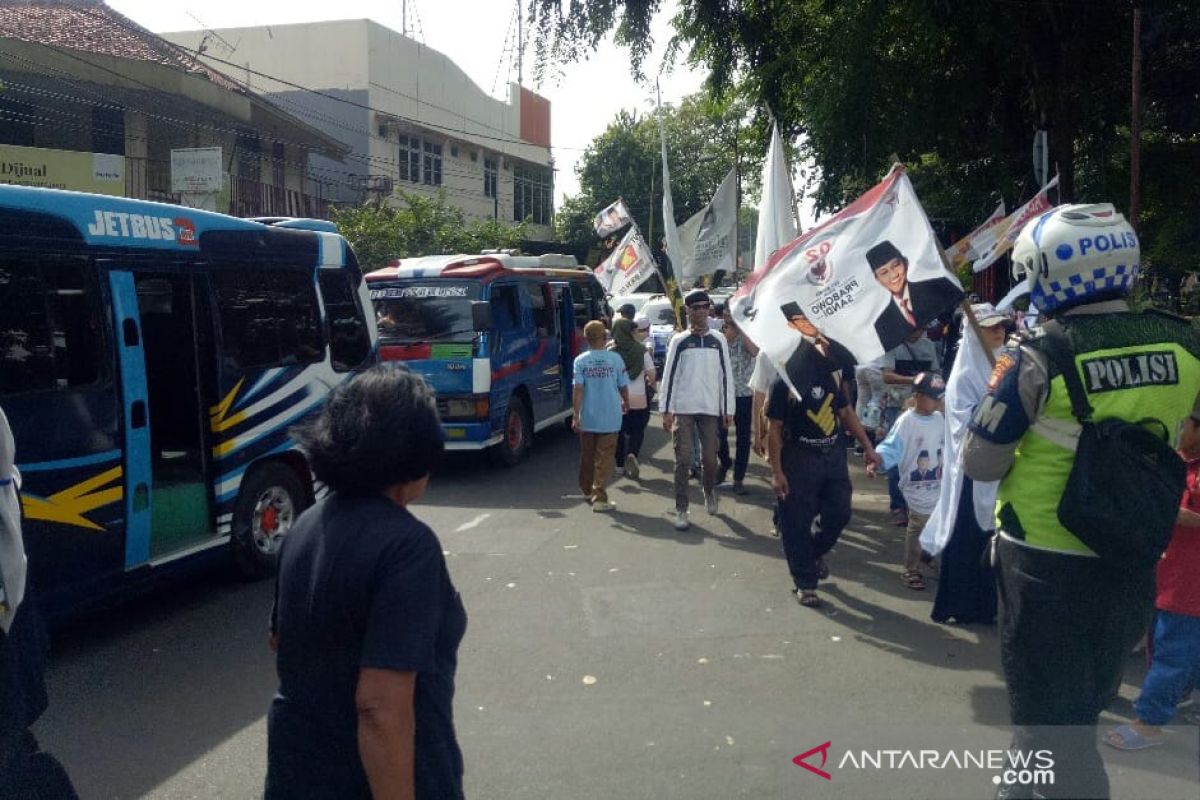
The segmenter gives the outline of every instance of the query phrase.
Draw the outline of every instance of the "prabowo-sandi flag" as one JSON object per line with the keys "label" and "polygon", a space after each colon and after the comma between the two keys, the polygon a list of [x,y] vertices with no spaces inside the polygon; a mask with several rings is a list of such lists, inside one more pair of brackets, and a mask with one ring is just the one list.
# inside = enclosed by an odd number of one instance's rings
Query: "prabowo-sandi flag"
{"label": "prabowo-sandi flag", "polygon": [[995,236],[994,241],[981,242],[977,250],[978,256],[973,265],[973,273],[982,272],[1003,255],[1014,245],[1025,224],[1053,207],[1048,196],[1049,190],[1056,187],[1058,183],[1058,175],[1049,182],[1029,201],[988,231]]}
{"label": "prabowo-sandi flag", "polygon": [[636,229],[631,229],[618,246],[595,270],[597,278],[608,293],[612,295],[622,295],[634,292],[655,273],[654,261],[644,241]]}
{"label": "prabowo-sandi flag", "polygon": [[632,218],[622,199],[620,198],[597,214],[594,220],[595,233],[601,238],[606,237],[630,224]]}
{"label": "prabowo-sandi flag", "polygon": [[762,193],[755,244],[753,267],[756,270],[763,266],[774,252],[795,238],[798,234],[794,212],[795,202],[790,169],[787,162],[777,124],[773,124],[771,141],[763,168],[762,179]]}
{"label": "prabowo-sandi flag", "polygon": [[799,315],[806,317],[822,334],[846,347],[861,364],[873,360],[902,343],[914,332],[959,303],[965,294],[956,278],[944,268],[935,235],[902,166],[897,166],[884,180],[833,217],[777,250],[768,262],[750,276],[732,300],[734,319],[786,375],[793,372],[790,360],[801,338],[792,320]]}
{"label": "prabowo-sandi flag", "polygon": [[980,253],[991,246],[995,239],[995,227],[1005,220],[1006,209],[1003,199],[985,222],[949,247],[946,252],[952,268],[956,270],[968,262],[978,258]]}
{"label": "prabowo-sandi flag", "polygon": [[736,266],[737,184],[736,168],[730,170],[707,205],[681,225],[678,229],[682,263],[680,279],[684,285],[695,285],[700,278],[722,270],[732,272]]}

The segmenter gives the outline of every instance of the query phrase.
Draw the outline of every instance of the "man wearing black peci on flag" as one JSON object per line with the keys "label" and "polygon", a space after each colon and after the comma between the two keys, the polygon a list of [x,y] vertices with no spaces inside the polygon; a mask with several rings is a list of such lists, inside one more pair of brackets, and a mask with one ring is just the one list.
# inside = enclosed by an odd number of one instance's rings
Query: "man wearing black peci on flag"
{"label": "man wearing black peci on flag", "polygon": [[962,292],[954,282],[947,278],[938,278],[922,281],[908,281],[909,260],[889,240],[883,240],[866,251],[866,258],[875,278],[890,294],[889,303],[874,322],[874,327],[885,350],[889,350],[903,342],[912,332],[961,300]]}

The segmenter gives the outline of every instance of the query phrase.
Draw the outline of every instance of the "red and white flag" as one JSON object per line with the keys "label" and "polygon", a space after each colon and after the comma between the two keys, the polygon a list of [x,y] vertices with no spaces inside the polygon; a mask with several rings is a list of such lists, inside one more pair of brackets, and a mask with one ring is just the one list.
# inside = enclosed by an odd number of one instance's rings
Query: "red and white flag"
{"label": "red and white flag", "polygon": [[1002,200],[989,217],[978,227],[958,240],[945,251],[953,269],[956,270],[968,262],[978,258],[981,252],[991,246],[996,237],[994,228],[1006,219],[1005,202]]}
{"label": "red and white flag", "polygon": [[975,248],[978,254],[973,266],[973,272],[978,273],[986,269],[1013,246],[1025,224],[1052,208],[1048,195],[1050,189],[1057,187],[1058,177],[1057,175],[1030,200],[1002,221],[986,231],[989,237],[994,236],[994,240],[987,242],[981,242],[981,246]]}
{"label": "red and white flag", "polygon": [[789,321],[801,313],[825,336],[842,344],[862,363],[872,361],[906,340],[909,335],[961,301],[964,293],[957,279],[944,268],[936,238],[903,167],[897,167],[881,182],[836,215],[777,250],[767,262],[749,277],[732,301],[734,319],[787,375],[787,364],[802,336]]}

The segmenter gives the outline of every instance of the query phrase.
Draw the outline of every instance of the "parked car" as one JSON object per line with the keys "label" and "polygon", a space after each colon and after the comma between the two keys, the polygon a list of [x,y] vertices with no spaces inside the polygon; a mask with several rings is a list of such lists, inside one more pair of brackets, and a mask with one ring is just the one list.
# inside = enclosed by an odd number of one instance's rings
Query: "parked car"
{"label": "parked car", "polygon": [[651,321],[650,336],[650,342],[652,349],[652,355],[658,374],[662,374],[665,358],[667,345],[677,329],[675,311],[669,299],[664,295],[655,295],[643,305],[640,313],[646,315]]}

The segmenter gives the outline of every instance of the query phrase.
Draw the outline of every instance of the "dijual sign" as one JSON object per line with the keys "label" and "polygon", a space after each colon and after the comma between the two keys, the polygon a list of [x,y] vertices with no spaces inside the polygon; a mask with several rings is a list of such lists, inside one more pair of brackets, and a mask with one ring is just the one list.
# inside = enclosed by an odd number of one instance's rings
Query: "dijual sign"
{"label": "dijual sign", "polygon": [[126,193],[124,156],[120,155],[28,147],[0,144],[0,183],[22,186],[62,189],[123,197]]}

